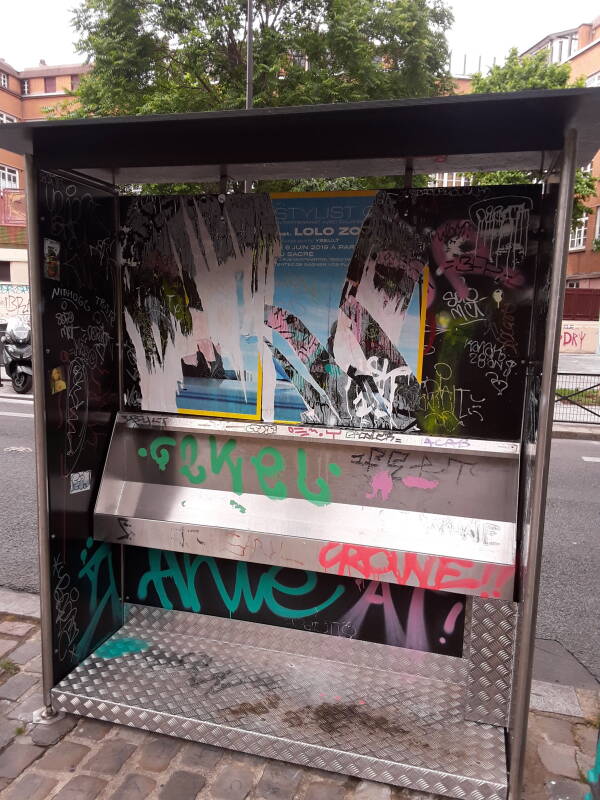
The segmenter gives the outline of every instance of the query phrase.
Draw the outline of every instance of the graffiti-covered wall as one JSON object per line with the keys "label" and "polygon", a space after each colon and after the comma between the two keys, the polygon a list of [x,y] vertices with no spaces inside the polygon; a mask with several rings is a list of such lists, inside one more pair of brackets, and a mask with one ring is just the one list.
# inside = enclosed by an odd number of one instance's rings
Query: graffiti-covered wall
{"label": "graffiti-covered wall", "polygon": [[92,512],[117,405],[117,356],[116,345],[114,197],[42,171],[39,186],[40,241],[41,261],[35,268],[40,269],[44,309],[42,331],[43,336],[50,547],[53,615],[54,677],[58,681],[119,625],[122,618],[119,591],[119,559],[113,560],[113,546],[93,541]]}
{"label": "graffiti-covered wall", "polygon": [[30,303],[29,286],[25,284],[0,283],[0,323],[6,322],[11,318],[30,315]]}
{"label": "graffiti-covered wall", "polygon": [[224,559],[128,547],[126,567],[126,592],[133,601],[151,605],[292,628],[323,634],[364,640],[455,656],[462,655],[465,602],[464,596],[367,580],[331,576],[310,571],[258,565]]}
{"label": "graffiti-covered wall", "polygon": [[561,327],[560,348],[560,353],[583,354],[593,354],[598,352],[600,336],[600,322],[596,321],[576,321],[563,319]]}
{"label": "graffiti-covered wall", "polygon": [[524,374],[535,275],[540,194],[537,186],[383,191],[374,197],[274,199],[261,195],[123,198],[121,202],[123,256],[126,270],[125,318],[128,337],[126,400],[129,408],[296,423],[518,440],[521,425]]}
{"label": "graffiti-covered wall", "polygon": [[[121,199],[121,240],[125,277],[125,406],[132,410],[285,423],[290,431],[356,429],[387,439],[404,432],[453,437],[453,442],[475,438],[519,440],[522,421],[524,389],[537,261],[540,196],[537,186],[407,190],[334,196],[292,195],[271,198],[261,195],[130,197]],[[136,602],[275,624],[460,656],[466,597],[438,590],[426,580],[423,589],[395,585],[392,579],[373,580],[356,546],[350,548],[356,565],[333,570],[327,559],[342,553],[334,540],[317,570],[291,568],[128,546],[125,589]],[[215,463],[216,452],[201,459],[194,449],[193,482],[219,494],[226,489],[219,461],[210,478],[205,465]],[[193,436],[182,439],[185,464],[155,454],[164,481],[177,483],[188,469]],[[388,469],[363,475],[372,485],[358,493],[381,505],[394,486]],[[241,457],[229,458],[229,469],[240,472],[229,514],[250,514]],[[272,476],[284,468],[269,449],[267,497],[281,505],[293,481],[283,483]],[[435,493],[440,480],[420,476],[401,480],[403,492]],[[318,461],[314,478],[322,493],[333,475]],[[152,454],[153,440],[137,448],[139,465]],[[493,497],[513,520],[516,506],[499,495]],[[513,564],[497,568],[512,575]]]}

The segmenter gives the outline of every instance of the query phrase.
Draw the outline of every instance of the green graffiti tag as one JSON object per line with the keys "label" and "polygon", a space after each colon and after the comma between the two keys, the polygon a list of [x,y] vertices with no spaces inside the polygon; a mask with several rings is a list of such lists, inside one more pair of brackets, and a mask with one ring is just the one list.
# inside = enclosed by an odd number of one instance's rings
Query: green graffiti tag
{"label": "green graffiti tag", "polygon": [[[233,589],[231,594],[222,577],[217,561],[213,557],[182,555],[183,571],[180,565],[177,554],[168,551],[148,550],[149,567],[139,581],[137,594],[141,601],[147,600],[151,585],[154,589],[162,608],[173,610],[173,604],[169,598],[169,591],[172,583],[184,608],[194,612],[202,612],[202,605],[196,584],[196,576],[201,566],[206,566],[221,600],[230,616],[236,614],[243,602],[251,614],[259,613],[264,604],[270,612],[279,617],[289,619],[300,619],[313,616],[336,602],[345,591],[344,586],[338,585],[327,599],[320,604],[301,609],[288,608],[277,599],[276,594],[291,597],[300,597],[310,594],[317,585],[317,574],[303,570],[306,580],[301,586],[289,586],[277,579],[282,567],[269,567],[260,577],[255,592],[252,591],[247,562],[237,562]],[[205,587],[204,581],[199,581],[199,588]]]}
{"label": "green graffiti tag", "polygon": [[[272,487],[266,480],[267,477],[271,477],[285,469],[285,459],[277,449],[273,447],[264,447],[259,452],[256,457],[251,457],[250,461],[254,466],[260,486],[265,495],[271,499],[285,499],[287,496],[287,486],[281,481],[277,481]],[[271,464],[265,464],[265,457],[274,459]]]}
{"label": "green graffiti tag", "polygon": [[184,475],[191,483],[196,485],[203,483],[206,479],[206,471],[203,466],[197,465],[195,474],[192,470],[192,466],[196,463],[198,452],[197,442],[194,436],[188,435],[183,438],[181,443],[180,450],[182,460],[186,461],[186,456],[189,452],[189,464],[184,464],[180,469],[180,473]]}
{"label": "green graffiti tag", "polygon": [[232,476],[232,490],[239,495],[243,493],[243,476],[242,474],[243,462],[241,457],[237,458],[234,463],[231,457],[231,453],[235,448],[237,443],[235,439],[229,439],[222,448],[220,452],[218,451],[216,437],[209,436],[211,469],[214,474],[219,474],[226,463]]}
{"label": "green graffiti tag", "polygon": [[[286,470],[286,458],[275,446],[265,446],[255,455],[249,458],[250,463],[254,469],[259,486],[264,495],[272,500],[282,500],[288,498],[288,487],[282,479],[275,478]],[[230,438],[220,447],[216,437],[212,435],[208,437],[210,457],[210,469],[213,475],[220,475],[225,466],[229,470],[232,491],[239,495],[244,494],[243,456],[235,456],[236,439]],[[307,454],[304,448],[299,447],[296,451],[296,485],[301,495],[313,505],[323,506],[331,502],[331,488],[328,482],[320,476],[315,479],[316,489],[308,487],[308,473]],[[201,485],[207,480],[207,467],[197,463],[199,448],[197,438],[189,434],[184,436],[179,445],[180,473],[193,485]],[[151,457],[161,471],[165,471],[173,452],[168,448],[177,448],[177,440],[168,436],[161,436],[154,439],[148,448],[140,447],[137,452],[140,458]],[[341,468],[336,463],[329,463],[326,468],[333,477],[341,476]]]}

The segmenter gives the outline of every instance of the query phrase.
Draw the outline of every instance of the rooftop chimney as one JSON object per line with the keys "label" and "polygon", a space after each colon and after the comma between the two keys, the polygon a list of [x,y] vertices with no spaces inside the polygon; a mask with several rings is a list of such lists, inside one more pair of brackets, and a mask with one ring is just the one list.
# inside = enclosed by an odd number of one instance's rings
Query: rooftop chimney
{"label": "rooftop chimney", "polygon": [[578,26],[578,50],[586,46],[591,42],[592,32],[592,25],[589,23]]}

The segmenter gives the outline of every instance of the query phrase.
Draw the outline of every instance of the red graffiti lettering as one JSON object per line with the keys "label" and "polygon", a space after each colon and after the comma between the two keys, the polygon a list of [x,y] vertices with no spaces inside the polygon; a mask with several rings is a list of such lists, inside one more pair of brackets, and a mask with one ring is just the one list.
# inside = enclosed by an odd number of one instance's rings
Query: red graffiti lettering
{"label": "red graffiti lettering", "polygon": [[472,575],[476,563],[470,560],[426,555],[408,552],[404,553],[386,549],[344,544],[337,542],[328,542],[319,552],[319,564],[326,571],[334,571],[339,575],[358,575],[369,580],[385,580],[399,584],[444,591],[469,591],[485,597],[501,597],[503,588],[514,578],[515,566],[487,565],[480,576]]}

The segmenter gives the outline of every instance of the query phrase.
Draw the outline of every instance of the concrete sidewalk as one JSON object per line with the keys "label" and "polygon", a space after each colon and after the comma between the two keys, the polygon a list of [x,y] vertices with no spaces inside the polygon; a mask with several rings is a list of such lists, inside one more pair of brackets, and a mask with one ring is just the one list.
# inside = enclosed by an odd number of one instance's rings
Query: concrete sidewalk
{"label": "concrete sidewalk", "polygon": [[[433,798],[430,794],[397,788],[194,743],[76,716],[62,716],[50,724],[33,724],[31,715],[42,706],[40,641],[37,596],[0,590],[0,800],[185,800],[204,798],[215,800],[401,800]],[[583,800],[586,793],[585,775],[593,767],[600,717],[600,698],[597,689],[562,686],[546,681],[534,681],[526,762],[525,800]]]}
{"label": "concrete sidewalk", "polygon": [[600,440],[600,424],[593,424],[571,423],[561,422],[555,420],[553,424],[552,433],[552,437],[556,438],[580,440]]}

